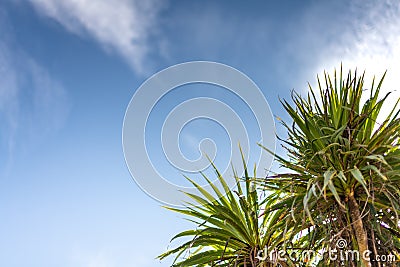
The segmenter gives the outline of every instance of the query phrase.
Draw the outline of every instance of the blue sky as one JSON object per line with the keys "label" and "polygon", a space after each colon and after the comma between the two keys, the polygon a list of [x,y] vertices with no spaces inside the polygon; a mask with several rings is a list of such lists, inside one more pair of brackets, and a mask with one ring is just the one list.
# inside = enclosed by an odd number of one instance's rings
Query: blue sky
{"label": "blue sky", "polygon": [[[366,69],[369,79],[373,73],[379,76],[388,68],[385,90],[396,90],[400,80],[400,7],[397,1],[282,1],[260,1],[249,3],[241,1],[151,1],[17,0],[1,0],[0,7],[0,219],[0,266],[74,266],[83,267],[168,266],[168,261],[160,263],[153,258],[166,249],[170,238],[176,233],[191,226],[179,216],[162,209],[161,204],[143,193],[131,177],[125,163],[121,142],[122,124],[126,108],[136,89],[153,74],[171,65],[194,60],[217,61],[231,66],[245,73],[260,87],[274,115],[287,119],[277,98],[289,98],[291,88],[304,93],[308,82],[315,84],[316,74],[344,64],[344,68]],[[160,140],[161,126],[166,114],[182,101],[197,97],[213,97],[227,103],[247,121],[247,128],[252,129],[254,121],[247,107],[228,93],[208,87],[193,85],[193,90],[171,92],[154,110],[151,116],[149,140]],[[223,165],[230,161],[227,152],[232,149],[226,139],[228,133],[214,122],[198,120],[183,128],[180,140],[183,154],[192,160],[199,156],[198,142],[205,137],[213,138],[218,148],[217,162]],[[158,141],[147,143],[150,155],[161,171],[174,176],[175,182],[181,182],[179,172],[171,170]],[[257,140],[257,134],[250,137],[251,144]],[[278,133],[283,134],[282,129],[277,126]]]}

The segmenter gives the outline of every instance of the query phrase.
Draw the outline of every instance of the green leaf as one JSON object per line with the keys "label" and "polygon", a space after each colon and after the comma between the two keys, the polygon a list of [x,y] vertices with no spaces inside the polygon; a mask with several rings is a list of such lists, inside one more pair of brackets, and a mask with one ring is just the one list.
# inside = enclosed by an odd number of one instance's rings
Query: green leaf
{"label": "green leaf", "polygon": [[369,195],[369,191],[367,187],[366,181],[365,181],[364,177],[361,172],[357,167],[354,167],[354,169],[351,169],[350,172],[353,176],[358,182],[358,183],[362,185],[364,189],[367,194],[368,195]]}

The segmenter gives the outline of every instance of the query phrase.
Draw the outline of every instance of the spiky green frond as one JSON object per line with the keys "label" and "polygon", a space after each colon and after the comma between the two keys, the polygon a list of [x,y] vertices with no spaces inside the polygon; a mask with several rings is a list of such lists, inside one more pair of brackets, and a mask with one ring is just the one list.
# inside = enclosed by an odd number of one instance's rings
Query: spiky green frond
{"label": "spiky green frond", "polygon": [[215,197],[192,180],[187,178],[199,191],[198,195],[185,193],[194,201],[183,208],[165,207],[168,209],[185,215],[192,218],[197,225],[196,229],[182,232],[176,235],[172,240],[183,237],[189,240],[181,245],[162,254],[158,258],[163,259],[171,255],[175,255],[173,266],[273,266],[269,259],[264,261],[257,257],[259,252],[266,247],[273,248],[273,242],[281,238],[278,231],[271,235],[268,225],[277,221],[273,219],[268,219],[260,205],[260,198],[256,187],[255,178],[250,175],[244,162],[244,177],[239,177],[234,171],[234,179],[236,179],[236,187],[231,189],[214,165],[213,166],[219,182],[224,190],[222,193],[205,175],[204,178],[214,191]]}
{"label": "spiky green frond", "polygon": [[[282,140],[288,157],[276,157],[280,164],[292,172],[268,177],[262,183],[267,190],[274,190],[277,202],[270,209],[288,208],[292,211],[285,218],[289,227],[297,227],[293,222],[303,225],[303,229],[314,229],[314,233],[323,233],[320,237],[313,235],[307,245],[313,247],[318,243],[323,247],[333,246],[335,239],[344,238],[353,248],[357,248],[357,243],[354,237],[354,222],[349,207],[349,199],[354,197],[361,213],[364,229],[368,236],[368,244],[375,254],[382,254],[394,253],[399,255],[400,250],[399,241],[400,183],[399,147],[400,127],[399,110],[396,105],[378,124],[379,117],[390,94],[378,98],[385,74],[375,87],[374,82],[368,92],[364,87],[364,74],[358,76],[356,72],[349,72],[346,79],[342,79],[342,69],[338,76],[336,71],[332,77],[325,73],[323,86],[318,78],[318,93],[310,87],[310,91],[305,99],[294,91],[292,95],[293,105],[283,99],[281,102],[293,121],[291,125],[283,123],[288,133],[288,140]],[[369,94],[365,102],[360,101],[365,94]]]}

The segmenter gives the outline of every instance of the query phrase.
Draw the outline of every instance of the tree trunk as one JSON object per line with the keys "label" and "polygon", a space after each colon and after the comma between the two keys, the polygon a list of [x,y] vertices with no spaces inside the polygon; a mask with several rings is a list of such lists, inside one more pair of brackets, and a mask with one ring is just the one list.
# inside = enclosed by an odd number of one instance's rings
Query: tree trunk
{"label": "tree trunk", "polygon": [[354,197],[354,193],[350,193],[348,200],[349,208],[351,216],[352,222],[352,227],[356,236],[356,238],[358,246],[358,250],[360,254],[361,265],[362,267],[366,267],[371,266],[370,261],[369,259],[364,259],[363,254],[364,256],[364,251],[368,251],[368,241],[367,234],[363,226],[362,218],[361,215],[358,204]]}

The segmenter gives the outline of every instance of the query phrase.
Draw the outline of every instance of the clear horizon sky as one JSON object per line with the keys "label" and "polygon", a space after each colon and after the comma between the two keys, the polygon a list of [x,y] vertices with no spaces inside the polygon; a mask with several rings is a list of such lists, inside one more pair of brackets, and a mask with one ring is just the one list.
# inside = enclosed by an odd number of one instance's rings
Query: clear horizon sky
{"label": "clear horizon sky", "polygon": [[[366,70],[368,80],[373,75],[380,77],[387,68],[388,74],[384,83],[384,92],[397,90],[391,98],[392,103],[399,97],[400,71],[400,5],[398,1],[232,1],[92,0],[0,0],[0,266],[15,267],[138,267],[169,266],[169,260],[160,263],[155,257],[166,250],[173,235],[192,226],[178,215],[161,208],[161,204],[145,194],[133,180],[126,166],[121,144],[122,127],[125,111],[137,88],[153,74],[175,64],[197,60],[218,62],[229,65],[244,73],[258,85],[269,104],[273,115],[287,120],[278,98],[289,99],[292,89],[305,94],[308,82],[315,86],[316,74],[322,75],[324,68],[330,72],[342,63],[345,70],[357,68],[361,72]],[[162,152],[160,141],[161,127],[167,113],[183,101],[198,97],[213,97],[231,106],[236,113],[247,119],[247,129],[254,129],[254,118],[249,114],[249,109],[227,92],[219,91],[212,87],[193,85],[191,90],[170,92],[154,110],[150,117],[147,148],[150,156],[162,173],[176,174],[174,182],[184,182],[178,171],[172,171]],[[197,120],[183,128],[179,140],[182,152],[187,158],[193,160],[199,157],[198,142],[204,138],[213,138],[218,149],[217,163],[229,164],[229,135],[220,125],[208,120]],[[253,146],[259,136],[255,134],[248,137]],[[277,121],[277,134],[285,134]]]}

